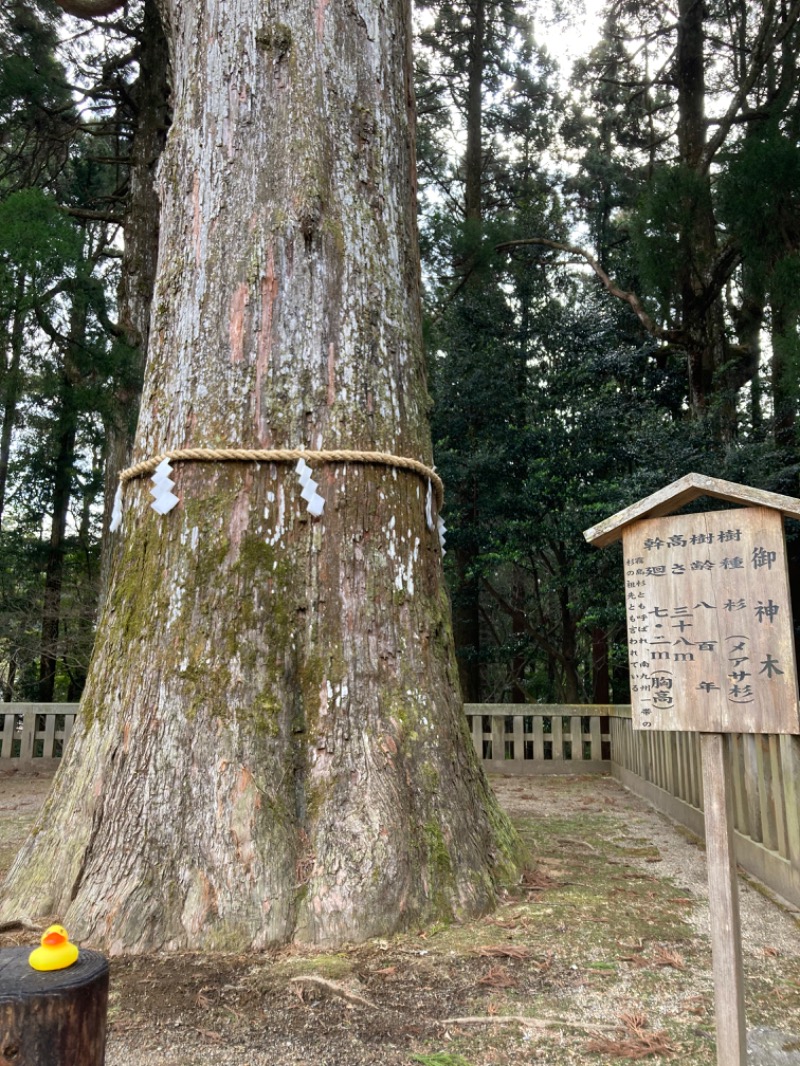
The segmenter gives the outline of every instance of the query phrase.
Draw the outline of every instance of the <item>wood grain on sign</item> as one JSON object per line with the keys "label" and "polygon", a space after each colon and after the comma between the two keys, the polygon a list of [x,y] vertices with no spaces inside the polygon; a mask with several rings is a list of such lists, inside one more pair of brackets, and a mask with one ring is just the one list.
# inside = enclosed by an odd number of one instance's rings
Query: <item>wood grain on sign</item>
{"label": "wood grain on sign", "polygon": [[641,520],[623,532],[623,547],[634,728],[712,732],[799,733],[800,725],[791,610],[781,514],[763,507]]}

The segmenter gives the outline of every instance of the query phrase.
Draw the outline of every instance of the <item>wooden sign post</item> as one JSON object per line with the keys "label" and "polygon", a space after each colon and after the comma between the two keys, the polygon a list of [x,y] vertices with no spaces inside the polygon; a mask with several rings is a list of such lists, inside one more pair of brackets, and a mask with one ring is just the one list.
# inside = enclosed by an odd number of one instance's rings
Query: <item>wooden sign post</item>
{"label": "wooden sign post", "polygon": [[[782,516],[800,519],[800,501],[693,473],[584,533],[588,542],[601,546],[622,539],[634,729],[700,731],[718,1055],[718,1066],[747,1066],[746,1031],[738,897],[733,839],[732,798],[725,735],[731,733],[800,733],[800,710]],[[669,513],[703,494],[741,505],[738,509],[677,516]]]}

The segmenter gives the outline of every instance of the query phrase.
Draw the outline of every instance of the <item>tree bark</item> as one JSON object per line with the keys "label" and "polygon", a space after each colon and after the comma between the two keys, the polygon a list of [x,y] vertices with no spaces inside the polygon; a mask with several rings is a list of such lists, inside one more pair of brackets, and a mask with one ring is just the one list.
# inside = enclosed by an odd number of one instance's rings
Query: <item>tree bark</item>
{"label": "tree bark", "polygon": [[691,410],[698,415],[706,410],[713,396],[716,369],[723,364],[722,347],[724,332],[723,314],[719,297],[709,299],[707,284],[711,262],[716,250],[716,237],[709,183],[702,167],[706,137],[705,100],[705,53],[704,5],[698,0],[679,0],[679,12],[675,70],[675,79],[678,95],[678,147],[680,163],[696,177],[696,187],[683,198],[684,223],[679,236],[681,251],[680,300],[683,331],[687,339],[689,394]]}
{"label": "tree bark", "polygon": [[75,367],[79,348],[86,342],[87,306],[85,293],[78,284],[73,292],[68,343],[65,351],[58,398],[59,410],[55,442],[56,450],[53,468],[53,490],[50,520],[50,535],[45,568],[38,687],[39,702],[48,703],[54,700],[58,658],[66,529],[75,473],[75,454],[77,434],[77,403],[74,392]]}
{"label": "tree bark", "polygon": [[109,972],[107,960],[94,952],[82,950],[76,963],[68,968],[54,971],[36,971],[28,963],[30,948],[9,948],[0,952],[0,1064],[7,1066],[103,1066],[105,1059]]}
{"label": "tree bark", "polygon": [[473,0],[470,6],[472,21],[469,40],[467,82],[467,112],[465,162],[465,217],[468,222],[480,223],[482,218],[483,128],[483,104],[486,39],[486,17],[485,0]]}
{"label": "tree bark", "polygon": [[596,704],[610,704],[609,640],[607,631],[600,627],[593,627],[592,632],[592,702]]}
{"label": "tree bark", "polygon": [[772,325],[771,334],[772,346],[771,373],[774,415],[774,439],[777,446],[792,451],[797,447],[797,353],[800,342],[798,335],[798,310],[791,306],[791,301],[780,301],[773,298],[771,308]]}
{"label": "tree bark", "polygon": [[13,431],[21,390],[21,363],[24,344],[24,305],[26,278],[22,273],[16,283],[13,319],[10,335],[10,360],[3,377],[3,421],[0,433],[0,528],[5,509],[6,489]]}
{"label": "tree bark", "polygon": [[[748,348],[738,348],[728,342],[723,301],[725,284],[738,258],[735,254],[720,257],[709,170],[708,124],[705,113],[706,89],[705,19],[709,16],[706,7],[700,0],[680,0],[675,68],[675,79],[678,95],[678,146],[680,163],[694,177],[694,186],[685,196],[683,205],[684,223],[679,234],[681,253],[680,286],[681,331],[688,359],[689,402],[692,413],[700,417],[709,411],[712,401],[716,401],[717,435],[724,440],[735,436],[737,427],[736,394],[757,370],[757,353]],[[715,277],[718,258],[724,260],[725,269]],[[717,128],[715,142],[721,133]]]}
{"label": "tree bark", "polygon": [[527,657],[520,648],[527,632],[527,621],[525,615],[525,605],[526,599],[524,582],[522,573],[515,568],[512,578],[511,600],[514,610],[511,620],[512,629],[515,645],[515,650],[512,662],[512,675],[511,702],[515,704],[523,704],[528,702],[528,695],[524,683],[527,661]]}
{"label": "tree bark", "polygon": [[[482,112],[486,38],[486,19],[485,0],[476,0],[468,7],[471,18],[467,56],[466,144],[464,159],[464,216],[468,226],[474,227],[469,240],[477,241],[482,220],[483,116]],[[455,642],[458,653],[460,686],[465,702],[478,703],[482,697],[480,578],[474,574],[477,553],[473,543],[459,545],[455,553],[457,578],[453,609]],[[472,522],[478,524],[479,495],[471,476],[460,487],[463,509],[470,513]],[[466,293],[473,293],[482,282],[474,272],[475,254],[471,254],[465,263],[456,264],[456,270],[463,270],[466,280]],[[463,334],[469,336],[469,327]],[[462,305],[459,313],[465,313]]]}
{"label": "tree bark", "polygon": [[53,498],[51,514],[51,526],[45,570],[41,633],[41,651],[39,663],[38,698],[41,703],[50,703],[54,700],[59,647],[60,620],[64,563],[64,546],[74,470],[76,435],[76,414],[73,400],[70,395],[72,387],[65,373],[60,400],[62,405],[57,432],[57,451],[54,467]]}
{"label": "tree bark", "polygon": [[[162,519],[149,510],[148,485],[133,481],[127,490],[122,549],[114,570],[77,728],[49,799],[5,886],[2,913],[58,911],[78,939],[101,942],[109,952],[188,948],[243,950],[292,939],[327,944],[387,933],[427,919],[492,906],[498,877],[514,870],[519,848],[474,758],[456,686],[456,667],[438,541],[425,524],[425,484],[414,474],[353,465],[323,465],[316,474],[327,503],[322,519],[310,520],[293,471],[282,465],[186,464],[175,470],[181,506]],[[171,52],[174,119],[160,167],[161,239],[151,335],[135,459],[190,445],[375,448],[430,461],[414,204],[413,96],[409,63],[410,11],[402,0],[349,6],[294,0],[277,16],[257,0],[163,0],[161,8]]]}

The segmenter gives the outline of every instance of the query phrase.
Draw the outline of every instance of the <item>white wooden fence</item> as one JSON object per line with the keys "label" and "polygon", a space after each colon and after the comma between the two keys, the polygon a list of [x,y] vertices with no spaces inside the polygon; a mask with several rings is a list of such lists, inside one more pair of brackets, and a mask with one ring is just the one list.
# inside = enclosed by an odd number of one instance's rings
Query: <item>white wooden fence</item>
{"label": "white wooden fence", "polygon": [[[632,730],[629,707],[614,705],[471,705],[464,706],[476,752],[488,772],[524,775],[610,773],[631,790],[701,837],[704,829],[702,789],[698,734]],[[727,740],[733,775],[736,856],[742,866],[800,909],[800,738],[792,736],[732,734]],[[54,768],[68,741],[79,705],[75,704],[0,704],[0,769]]]}
{"label": "white wooden fence", "polygon": [[7,769],[53,768],[62,755],[71,732],[79,704],[44,704],[28,703],[0,704],[0,770]]}
{"label": "white wooden fence", "polygon": [[609,716],[618,708],[598,705],[466,704],[465,708],[476,753],[488,771],[509,774],[575,774],[611,771]]}
{"label": "white wooden fence", "polygon": [[[800,737],[787,735],[731,734],[725,739],[732,772],[735,853],[742,867],[800,909]],[[612,717],[611,727],[612,773],[621,783],[700,837],[704,830],[699,734],[633,731],[629,717]]]}
{"label": "white wooden fence", "polygon": [[[704,830],[699,734],[683,732],[633,731],[630,707],[615,705],[465,705],[476,752],[489,772],[528,775],[609,772],[629,789],[702,838]],[[736,858],[742,867],[800,909],[800,736],[731,734],[726,741],[732,769]]]}

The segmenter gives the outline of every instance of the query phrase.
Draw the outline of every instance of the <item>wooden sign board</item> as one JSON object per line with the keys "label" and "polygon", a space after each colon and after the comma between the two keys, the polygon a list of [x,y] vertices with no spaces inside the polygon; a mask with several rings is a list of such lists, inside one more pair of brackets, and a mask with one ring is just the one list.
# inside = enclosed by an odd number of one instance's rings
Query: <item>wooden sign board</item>
{"label": "wooden sign board", "polygon": [[623,529],[623,549],[634,728],[729,733],[800,733],[800,719],[791,609],[781,513],[763,506],[741,509],[640,520]]}

